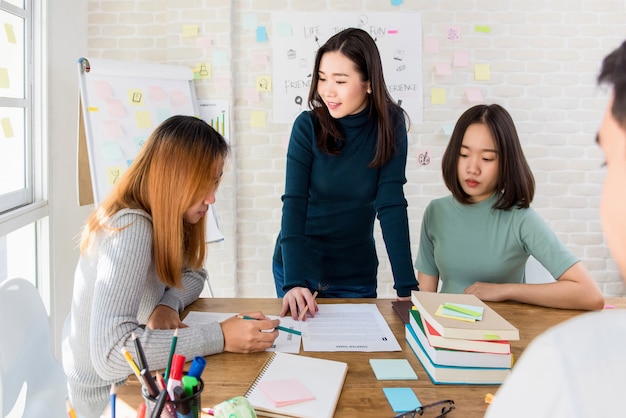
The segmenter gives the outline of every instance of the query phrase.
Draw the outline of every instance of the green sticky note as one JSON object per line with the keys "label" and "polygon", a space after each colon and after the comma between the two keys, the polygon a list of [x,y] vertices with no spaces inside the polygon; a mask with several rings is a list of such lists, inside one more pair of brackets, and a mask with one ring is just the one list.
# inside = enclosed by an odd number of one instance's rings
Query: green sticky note
{"label": "green sticky note", "polygon": [[378,380],[417,380],[417,376],[407,359],[370,359],[370,364]]}
{"label": "green sticky note", "polygon": [[475,27],[475,31],[481,33],[490,33],[490,26],[482,25],[476,25]]}

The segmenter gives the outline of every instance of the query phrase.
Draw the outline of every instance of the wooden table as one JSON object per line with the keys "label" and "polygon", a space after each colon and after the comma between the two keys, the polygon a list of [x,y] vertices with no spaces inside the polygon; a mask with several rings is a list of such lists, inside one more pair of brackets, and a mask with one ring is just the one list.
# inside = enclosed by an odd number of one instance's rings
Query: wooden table
{"label": "wooden table", "polygon": [[[404,324],[392,308],[391,299],[318,299],[318,303],[371,303],[376,304],[399,342],[403,352],[356,353],[352,352],[301,352],[302,355],[332,359],[348,363],[348,372],[342,393],[334,417],[394,417],[393,412],[381,390],[385,387],[412,387],[423,405],[443,399],[454,399],[457,408],[449,417],[483,417],[486,410],[485,394],[497,392],[498,386],[470,385],[434,385],[407,344],[404,337]],[[245,393],[270,353],[252,354],[221,353],[207,357],[207,365],[202,377],[205,385],[202,397],[202,407],[210,407],[222,401]],[[487,303],[520,330],[520,340],[511,342],[513,354],[517,360],[531,340],[550,327],[584,312],[546,308],[512,302]],[[190,306],[190,310],[217,312],[240,312],[258,310],[274,316],[280,311],[281,300],[268,298],[207,298],[199,300]],[[418,381],[377,381],[369,363],[369,358],[407,358],[418,375]],[[118,398],[135,407],[143,401],[137,379],[131,376],[127,385],[118,388]],[[615,308],[626,309],[626,298],[606,299],[606,304]]]}

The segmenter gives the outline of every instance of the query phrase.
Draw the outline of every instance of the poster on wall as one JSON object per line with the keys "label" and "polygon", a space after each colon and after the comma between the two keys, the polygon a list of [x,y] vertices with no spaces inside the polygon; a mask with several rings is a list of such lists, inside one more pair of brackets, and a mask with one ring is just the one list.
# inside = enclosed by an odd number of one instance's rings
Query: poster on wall
{"label": "poster on wall", "polygon": [[293,123],[298,114],[308,109],[308,98],[316,52],[331,36],[349,27],[358,27],[368,32],[375,41],[380,52],[386,84],[391,96],[407,111],[412,122],[421,122],[423,110],[422,59],[422,41],[421,14],[413,12],[331,13],[322,12],[282,13],[278,12],[272,15],[273,87],[273,118],[275,123]]}

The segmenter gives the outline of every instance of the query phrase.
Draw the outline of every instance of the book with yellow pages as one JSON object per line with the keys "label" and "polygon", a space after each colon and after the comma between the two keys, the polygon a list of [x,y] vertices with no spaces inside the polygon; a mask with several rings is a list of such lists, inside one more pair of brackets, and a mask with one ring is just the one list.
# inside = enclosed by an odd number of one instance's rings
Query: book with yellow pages
{"label": "book with yellow pages", "polygon": [[[272,352],[270,356],[247,391],[244,396],[254,408],[259,416],[280,417],[316,418],[332,418],[343,387],[348,367],[347,363],[327,359],[277,352]],[[307,393],[306,397],[299,396],[291,401],[287,399],[282,399],[283,406],[277,406],[275,400],[263,390],[263,385],[269,385],[273,383],[289,381],[291,379],[299,379],[303,391]]]}
{"label": "book with yellow pages", "polygon": [[[468,294],[459,294],[413,291],[411,297],[412,302],[421,315],[442,337],[473,340],[505,340],[512,341],[519,340],[519,330],[489,306],[474,295]],[[456,304],[480,307],[483,311],[482,320],[470,321],[460,320],[436,315],[440,305]]]}

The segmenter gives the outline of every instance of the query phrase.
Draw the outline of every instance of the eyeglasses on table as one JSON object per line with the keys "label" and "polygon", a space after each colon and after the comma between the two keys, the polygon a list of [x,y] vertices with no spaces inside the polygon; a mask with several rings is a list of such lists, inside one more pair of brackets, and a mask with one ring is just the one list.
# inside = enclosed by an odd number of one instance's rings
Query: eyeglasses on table
{"label": "eyeglasses on table", "polygon": [[455,404],[453,400],[444,400],[421,406],[411,411],[404,412],[395,416],[394,418],[412,418],[416,417],[435,418],[440,418],[444,417],[455,409]]}

